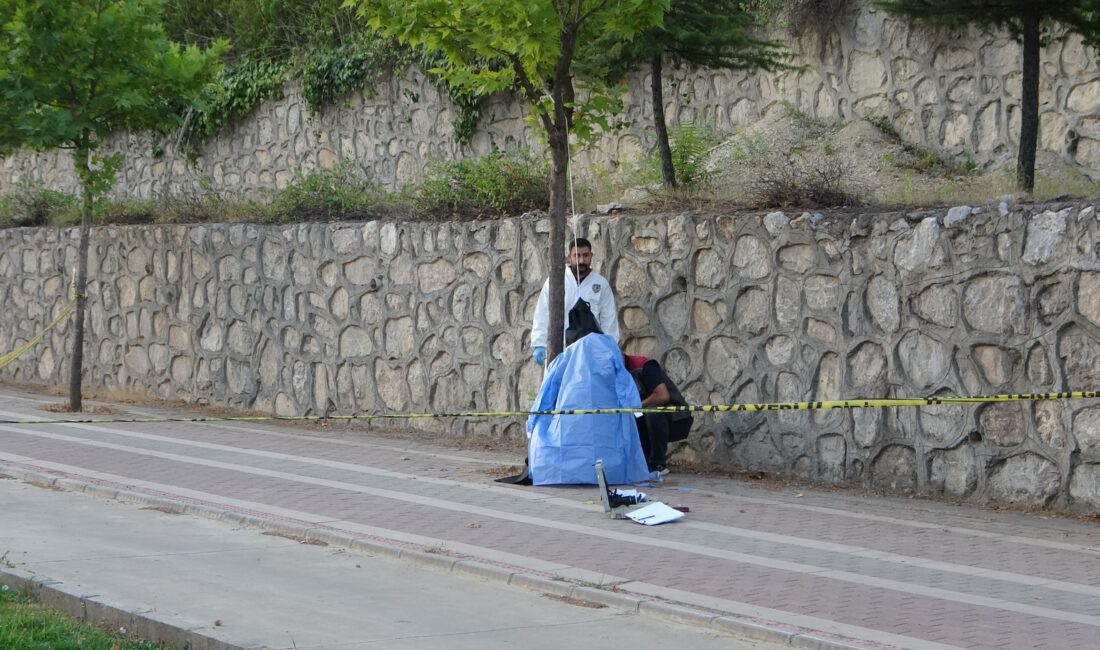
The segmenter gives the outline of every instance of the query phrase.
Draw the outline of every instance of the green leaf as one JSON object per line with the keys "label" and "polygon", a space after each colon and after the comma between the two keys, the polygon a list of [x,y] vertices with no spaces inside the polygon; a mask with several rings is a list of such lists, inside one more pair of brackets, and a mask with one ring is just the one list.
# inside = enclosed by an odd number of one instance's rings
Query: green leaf
{"label": "green leaf", "polygon": [[[0,41],[0,115],[0,150],[69,148],[87,152],[116,130],[170,129],[177,123],[179,112],[170,108],[192,103],[215,68],[216,59],[223,46],[217,44],[205,50],[179,47],[168,39],[162,25],[161,3],[157,0],[0,0],[0,21],[5,35]],[[94,195],[108,191],[121,160],[100,160],[83,180]]]}

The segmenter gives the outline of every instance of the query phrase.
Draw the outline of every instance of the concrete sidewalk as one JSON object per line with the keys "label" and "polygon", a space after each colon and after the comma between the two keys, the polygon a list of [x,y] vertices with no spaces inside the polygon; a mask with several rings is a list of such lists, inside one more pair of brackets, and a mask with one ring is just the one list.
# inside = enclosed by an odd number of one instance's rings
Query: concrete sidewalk
{"label": "concrete sidewalk", "polygon": [[703,649],[731,648],[778,650],[777,644],[743,642],[697,628],[661,622],[578,601],[544,597],[527,590],[451,574],[368,553],[352,553],[341,547],[308,544],[226,522],[177,515],[80,494],[49,490],[12,480],[0,480],[0,554],[7,553],[0,580],[10,585],[38,587],[41,599],[75,616],[190,650],[225,650],[241,648],[352,649],[368,648],[435,649],[533,648],[539,650],[598,645],[602,647],[666,648],[681,644]]}
{"label": "concrete sidewalk", "polygon": [[[487,451],[468,452],[338,430],[309,431],[271,424],[141,424],[0,425],[0,472],[18,478],[227,521],[427,565],[529,589],[609,605],[615,609],[799,647],[918,648],[1091,648],[1100,627],[1100,526],[1089,522],[994,512],[921,500],[877,498],[829,492],[760,489],[734,480],[675,475],[663,485],[647,489],[656,499],[690,506],[691,514],[682,522],[654,528],[605,518],[593,488],[524,488],[491,483],[491,478],[516,457]],[[54,417],[40,410],[49,397],[0,389],[0,419]],[[130,407],[128,415],[152,415],[152,409]]]}

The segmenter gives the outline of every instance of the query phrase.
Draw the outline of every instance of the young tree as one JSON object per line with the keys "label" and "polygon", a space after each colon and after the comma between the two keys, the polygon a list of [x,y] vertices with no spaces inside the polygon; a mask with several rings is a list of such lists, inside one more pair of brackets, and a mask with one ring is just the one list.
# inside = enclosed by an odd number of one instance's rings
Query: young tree
{"label": "young tree", "polygon": [[779,43],[755,38],[749,34],[758,21],[743,0],[672,0],[663,25],[652,28],[632,41],[608,44],[598,49],[593,56],[609,58],[606,64],[611,80],[618,80],[638,64],[648,64],[651,72],[651,96],[653,105],[655,134],[665,187],[674,188],[677,184],[664,109],[663,86],[663,67],[666,60],[674,64],[717,69],[774,71],[793,68],[786,63],[792,55]]}
{"label": "young tree", "polygon": [[0,153],[25,148],[43,150],[62,148],[71,150],[73,164],[81,186],[82,210],[78,255],[69,398],[71,411],[82,410],[81,392],[89,235],[94,201],[113,186],[121,158],[97,156],[96,150],[108,135],[119,130],[168,129],[176,124],[181,107],[197,99],[211,72],[222,44],[210,49],[182,48],[164,36],[160,0],[0,0],[0,115]]}
{"label": "young tree", "polygon": [[547,139],[551,155],[550,220],[550,273],[548,358],[552,359],[561,351],[564,316],[564,248],[570,132],[583,139],[591,136],[610,100],[596,78],[575,78],[574,62],[580,48],[598,38],[624,42],[660,22],[669,0],[347,0],[355,4],[376,30],[405,44],[445,54],[440,72],[451,84],[483,94],[513,88],[528,105]]}
{"label": "young tree", "polygon": [[1043,30],[1057,24],[1081,34],[1094,46],[1100,44],[1100,0],[875,0],[875,4],[890,12],[906,15],[925,23],[959,29],[971,24],[1006,29],[1023,44],[1021,116],[1017,170],[1017,182],[1020,189],[1028,193],[1034,191],[1036,152],[1038,140],[1039,120],[1038,110],[1040,55]]}

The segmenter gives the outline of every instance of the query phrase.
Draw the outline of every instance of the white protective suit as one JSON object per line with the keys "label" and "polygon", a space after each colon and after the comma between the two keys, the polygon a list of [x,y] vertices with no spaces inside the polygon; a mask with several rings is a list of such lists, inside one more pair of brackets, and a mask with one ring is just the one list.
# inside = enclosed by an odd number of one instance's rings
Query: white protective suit
{"label": "white protective suit", "polygon": [[[606,278],[594,271],[590,271],[579,286],[572,272],[567,268],[565,272],[564,292],[565,298],[565,329],[569,326],[568,313],[579,298],[588,302],[593,313],[596,317],[603,333],[611,338],[617,345],[619,340],[619,328],[615,300],[610,286]],[[547,336],[549,313],[549,279],[542,288],[535,311],[531,335],[531,347],[547,346]]]}

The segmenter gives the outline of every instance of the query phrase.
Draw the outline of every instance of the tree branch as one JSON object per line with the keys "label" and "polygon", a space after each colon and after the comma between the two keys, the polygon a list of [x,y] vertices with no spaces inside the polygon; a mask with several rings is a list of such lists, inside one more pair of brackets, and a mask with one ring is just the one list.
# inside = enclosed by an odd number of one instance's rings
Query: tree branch
{"label": "tree branch", "polygon": [[538,98],[546,93],[539,92],[539,90],[527,74],[518,55],[511,53],[501,51],[501,54],[509,60],[516,74],[518,82],[531,101],[537,105]]}
{"label": "tree branch", "polygon": [[578,26],[584,22],[595,13],[600,11],[609,4],[610,0],[602,0],[596,4],[586,12],[582,14],[580,12],[582,0],[578,0],[578,16],[576,20]]}
{"label": "tree branch", "polygon": [[538,115],[549,135],[552,131],[553,126],[553,122],[545,110],[540,104],[539,99],[543,93],[539,93],[537,88],[527,74],[517,54],[505,53],[505,55],[511,62],[517,76],[517,81],[524,90],[528,97],[533,108]]}

